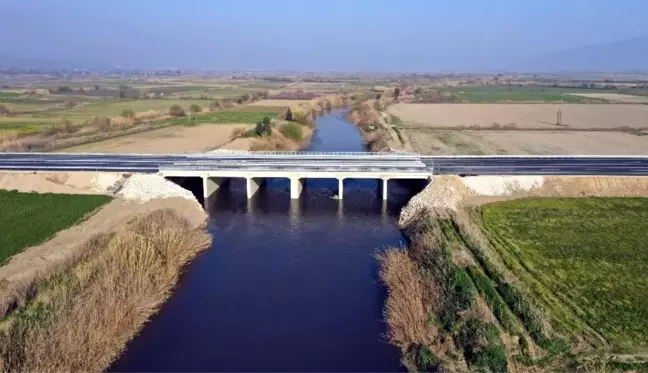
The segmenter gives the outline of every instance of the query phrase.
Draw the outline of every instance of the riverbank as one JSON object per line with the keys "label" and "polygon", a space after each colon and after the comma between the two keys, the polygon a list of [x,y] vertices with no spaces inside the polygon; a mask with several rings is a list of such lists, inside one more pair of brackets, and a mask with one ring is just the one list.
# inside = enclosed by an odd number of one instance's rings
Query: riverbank
{"label": "riverbank", "polygon": [[[599,310],[608,307],[609,303],[595,301],[554,284],[565,281],[582,282],[585,275],[581,270],[586,264],[580,256],[587,250],[589,259],[614,265],[614,252],[633,251],[634,263],[648,260],[635,242],[642,230],[626,223],[629,217],[644,213],[632,199],[608,197],[648,197],[648,178],[610,177],[549,177],[527,176],[505,177],[474,177],[438,176],[423,192],[411,199],[401,214],[399,223],[410,241],[406,249],[391,249],[381,256],[381,277],[389,290],[384,312],[388,325],[389,341],[400,348],[404,364],[411,370],[428,370],[435,369],[527,372],[563,369],[603,369],[616,371],[645,368],[646,351],[641,344],[644,338],[630,331],[639,327],[633,318],[643,313],[645,295],[615,301],[627,308],[611,312],[624,317],[616,323],[631,322],[623,327],[626,332],[616,333],[621,326],[595,319]],[[545,268],[540,276],[534,269],[540,265],[534,259],[553,247],[563,253],[540,261],[544,267],[561,266],[562,277],[556,282],[551,279],[556,268]],[[618,272],[604,272],[591,269],[599,276],[586,282],[617,283]],[[528,217],[517,217],[502,230],[498,222],[507,217],[500,211],[524,212]],[[576,210],[566,213],[591,217],[570,222],[568,215],[558,219],[561,209],[567,202]],[[600,286],[597,291],[601,300],[624,296],[616,292],[607,292]],[[570,250],[572,246],[591,241],[596,242],[593,247]],[[522,248],[534,246],[534,256],[522,256]],[[574,225],[579,228],[550,230],[557,218],[562,228]],[[627,206],[610,215],[607,204]],[[547,219],[542,220],[541,212],[532,209],[539,204],[545,207]],[[628,231],[610,241],[610,233],[621,229]],[[605,226],[592,222],[606,213]],[[558,258],[573,252],[575,257],[558,263]],[[518,225],[523,234],[518,237],[510,234]],[[628,289],[642,289],[629,278]],[[569,289],[586,289],[582,283]],[[541,199],[520,199],[534,196],[548,197]],[[516,209],[517,204],[525,204],[525,210]],[[496,221],[492,212],[499,211]]]}
{"label": "riverbank", "polygon": [[[46,176],[30,173],[17,176],[32,183],[22,185],[23,190],[46,192],[49,184],[80,194],[108,194],[114,197],[112,201],[95,211],[79,224],[59,232],[42,244],[31,247],[13,256],[0,269],[1,286],[0,297],[4,316],[0,322],[0,366],[3,371],[103,371],[121,352],[127,343],[170,295],[185,264],[210,245],[211,240],[205,229],[206,214],[190,193],[158,176],[97,174],[89,181],[78,175],[74,178],[64,173],[53,173]],[[29,214],[27,224],[38,225],[39,214]],[[7,174],[1,179],[10,179]]]}
{"label": "riverbank", "polygon": [[395,102],[391,97],[382,95],[379,97],[364,100],[361,98],[356,101],[348,115],[348,119],[360,128],[364,139],[365,144],[368,150],[374,152],[413,152],[413,148],[410,142],[400,134],[399,130],[393,126],[393,118],[391,114],[387,113],[387,108]]}

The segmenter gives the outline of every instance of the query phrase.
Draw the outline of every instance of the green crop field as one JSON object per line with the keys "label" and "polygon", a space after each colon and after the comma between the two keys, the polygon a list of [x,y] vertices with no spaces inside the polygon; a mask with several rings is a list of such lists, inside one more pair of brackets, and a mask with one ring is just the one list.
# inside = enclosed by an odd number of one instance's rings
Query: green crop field
{"label": "green crop field", "polygon": [[184,124],[190,124],[194,125],[206,123],[222,124],[223,123],[239,123],[252,124],[262,120],[264,117],[275,118],[278,116],[279,112],[276,110],[268,110],[268,108],[260,107],[255,108],[259,110],[251,110],[252,107],[245,107],[244,111],[235,109],[224,111],[215,112],[196,115],[192,117],[180,117],[164,121],[164,123],[170,123],[179,125]]}
{"label": "green crop field", "polygon": [[475,103],[514,102],[532,101],[545,102],[558,102],[562,100],[567,103],[605,102],[604,100],[581,97],[573,95],[580,93],[614,93],[636,95],[642,95],[643,91],[637,90],[588,89],[584,88],[526,86],[506,85],[488,85],[484,86],[464,86],[451,88],[447,91],[454,93],[460,99],[464,101]]}
{"label": "green crop field", "polygon": [[36,118],[25,116],[16,116],[14,117],[0,117],[0,131],[9,131],[24,134],[35,133],[40,131],[43,126],[49,126],[61,123],[61,118]]}
{"label": "green crop field", "polygon": [[616,351],[635,351],[645,349],[648,345],[648,279],[646,272],[648,268],[648,199],[638,198],[534,198],[484,205],[482,212],[483,225],[488,235],[503,243],[503,247],[522,264],[516,271],[526,270],[539,281],[573,311],[611,342]]}
{"label": "green crop field", "polygon": [[119,101],[121,102],[110,101],[90,104],[75,108],[50,112],[46,114],[48,116],[82,117],[86,118],[94,116],[110,117],[111,116],[119,116],[125,109],[129,109],[135,112],[141,112],[149,110],[164,111],[168,110],[173,105],[179,105],[188,110],[191,105],[196,104],[204,107],[208,106],[209,101],[203,100],[158,99],[153,99],[149,100]]}
{"label": "green crop field", "polygon": [[77,223],[87,214],[111,200],[109,196],[22,193],[11,191],[0,190],[0,225],[2,233],[0,237],[0,264],[12,256],[20,252],[26,248],[43,242],[59,231],[67,228]]}
{"label": "green crop field", "polygon": [[21,96],[21,94],[20,93],[12,92],[0,92],[0,99],[4,99],[13,98]]}

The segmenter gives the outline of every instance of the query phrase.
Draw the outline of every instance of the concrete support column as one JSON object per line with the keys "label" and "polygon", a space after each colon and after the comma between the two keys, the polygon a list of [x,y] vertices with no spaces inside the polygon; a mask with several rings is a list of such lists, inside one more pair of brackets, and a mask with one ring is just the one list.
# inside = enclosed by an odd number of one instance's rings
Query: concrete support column
{"label": "concrete support column", "polygon": [[291,177],[290,180],[290,189],[291,199],[299,199],[303,189],[304,182],[301,178],[297,177]]}
{"label": "concrete support column", "polygon": [[388,192],[388,184],[389,178],[383,178],[382,181],[382,198],[385,202],[387,200]]}
{"label": "concrete support column", "polygon": [[265,180],[261,178],[257,178],[249,177],[247,179],[246,177],[246,182],[247,198],[249,199],[253,197],[256,193]]}
{"label": "concrete support column", "polygon": [[202,177],[203,185],[203,195],[205,200],[209,199],[212,195],[216,193],[219,188],[228,180],[223,178],[213,177]]}
{"label": "concrete support column", "polygon": [[344,178],[338,178],[338,199],[341,200],[343,199],[344,185]]}

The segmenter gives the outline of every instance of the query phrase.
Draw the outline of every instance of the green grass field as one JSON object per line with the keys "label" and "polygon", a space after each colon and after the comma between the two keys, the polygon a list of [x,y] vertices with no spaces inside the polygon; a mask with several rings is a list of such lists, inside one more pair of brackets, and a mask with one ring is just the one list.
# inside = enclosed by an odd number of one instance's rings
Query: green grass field
{"label": "green grass field", "polygon": [[636,198],[535,198],[489,204],[482,208],[482,222],[487,233],[500,242],[521,264],[517,271],[526,270],[573,311],[611,342],[616,351],[630,351],[645,350],[648,344],[648,278],[645,274],[648,267],[648,199]]}
{"label": "green grass field", "polygon": [[78,222],[87,214],[111,200],[109,196],[22,193],[11,191],[0,190],[0,227],[2,227],[2,234],[0,234],[0,263],[4,263],[7,259],[28,247],[42,243],[59,231],[72,226]]}

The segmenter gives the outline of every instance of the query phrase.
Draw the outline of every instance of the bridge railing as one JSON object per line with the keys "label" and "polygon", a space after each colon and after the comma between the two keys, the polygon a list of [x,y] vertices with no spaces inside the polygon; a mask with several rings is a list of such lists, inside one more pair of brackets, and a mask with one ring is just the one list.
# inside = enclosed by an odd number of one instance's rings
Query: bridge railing
{"label": "bridge railing", "polygon": [[337,167],[333,166],[309,167],[289,167],[285,168],[273,166],[249,166],[245,167],[225,166],[214,167],[213,165],[172,165],[168,166],[159,166],[159,172],[170,171],[212,171],[216,172],[221,171],[233,171],[246,172],[250,171],[297,172],[386,172],[409,173],[431,173],[427,167],[397,167],[363,166]]}
{"label": "bridge railing", "polygon": [[382,158],[404,157],[415,158],[419,158],[421,154],[415,153],[411,153],[405,152],[401,153],[385,152],[378,153],[372,152],[312,152],[290,151],[216,151],[208,153],[199,153],[185,154],[185,156],[194,157],[215,157],[215,158],[232,155],[232,156],[269,157],[277,156],[282,157],[327,157],[331,156],[336,157],[359,157]]}

